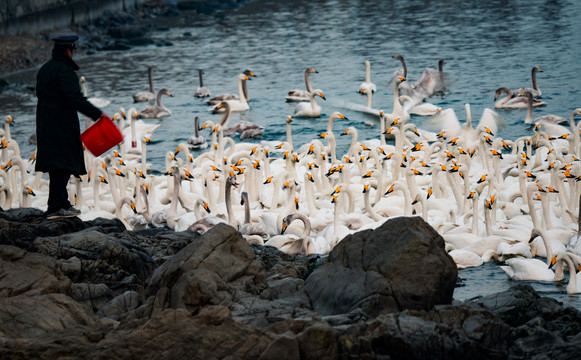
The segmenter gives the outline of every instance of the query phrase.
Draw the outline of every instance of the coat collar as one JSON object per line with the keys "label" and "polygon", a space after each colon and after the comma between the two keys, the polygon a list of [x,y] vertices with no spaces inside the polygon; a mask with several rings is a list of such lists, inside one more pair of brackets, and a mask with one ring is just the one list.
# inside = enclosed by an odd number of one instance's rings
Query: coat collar
{"label": "coat collar", "polygon": [[52,59],[63,62],[73,68],[75,71],[80,69],[80,67],[70,58],[63,53],[61,52],[57,52],[53,51],[52,54]]}

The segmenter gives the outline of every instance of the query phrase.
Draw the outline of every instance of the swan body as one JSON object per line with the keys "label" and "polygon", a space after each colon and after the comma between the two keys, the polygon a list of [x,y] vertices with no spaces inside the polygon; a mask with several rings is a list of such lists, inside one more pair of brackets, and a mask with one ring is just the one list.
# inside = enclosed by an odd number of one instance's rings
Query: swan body
{"label": "swan body", "polygon": [[523,281],[527,280],[542,281],[553,281],[555,274],[552,270],[550,270],[545,262],[537,259],[531,259],[514,258],[506,260],[505,266],[499,266],[507,275],[509,279]]}
{"label": "swan body", "polygon": [[459,269],[481,266],[484,262],[483,258],[477,254],[469,250],[455,249],[448,253],[453,259]]}
{"label": "swan body", "polygon": [[[442,108],[433,104],[425,102],[415,106],[408,110],[408,113],[412,115],[425,116],[433,116],[439,114],[442,110]],[[403,95],[400,99],[404,97]]]}

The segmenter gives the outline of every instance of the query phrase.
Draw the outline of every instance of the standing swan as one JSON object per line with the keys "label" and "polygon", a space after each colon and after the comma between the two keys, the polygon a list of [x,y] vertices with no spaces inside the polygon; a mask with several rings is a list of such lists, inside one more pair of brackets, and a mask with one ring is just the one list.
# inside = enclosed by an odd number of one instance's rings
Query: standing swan
{"label": "standing swan", "polygon": [[520,88],[515,91],[512,95],[513,97],[518,96],[523,96],[522,94],[526,92],[531,92],[532,96],[534,97],[538,97],[542,96],[542,93],[537,83],[536,77],[536,73],[538,72],[542,72],[542,70],[538,67],[536,66],[532,68],[531,74],[533,86],[533,88]]}
{"label": "standing swan", "polygon": [[166,95],[170,97],[174,97],[165,87],[158,92],[157,97],[157,105],[148,107],[144,109],[139,113],[142,118],[160,118],[167,117],[171,115],[171,111],[162,104],[161,99],[162,95]]}
{"label": "standing swan", "polygon": [[199,76],[199,82],[200,84],[198,88],[197,87],[194,93],[194,96],[200,98],[204,97],[208,97],[212,94],[211,93],[209,89],[203,85],[203,79],[202,74],[203,76],[203,71],[204,70],[200,69],[198,70]]}
{"label": "standing swan", "polygon": [[288,92],[286,98],[285,98],[287,102],[308,101],[313,90],[310,81],[309,74],[315,74],[319,72],[314,69],[309,67],[305,71],[305,77],[306,91],[298,89],[292,90]]}
{"label": "standing swan", "polygon": [[133,95],[133,99],[135,103],[140,102],[152,102],[155,100],[156,96],[154,90],[152,76],[153,71],[156,67],[149,66],[148,69],[148,73],[149,91],[139,92]]}

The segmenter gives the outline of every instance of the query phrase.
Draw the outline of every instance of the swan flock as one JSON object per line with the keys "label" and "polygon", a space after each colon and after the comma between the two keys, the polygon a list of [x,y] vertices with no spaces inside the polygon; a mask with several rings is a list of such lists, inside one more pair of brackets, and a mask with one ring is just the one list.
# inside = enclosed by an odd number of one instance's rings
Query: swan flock
{"label": "swan flock", "polygon": [[[527,110],[526,122],[532,124],[530,134],[512,141],[498,136],[503,124],[501,114],[487,108],[473,124],[470,106],[466,104],[466,122],[461,124],[453,110],[436,107],[427,101],[433,95],[447,92],[442,59],[437,70],[427,68],[415,83],[411,84],[403,55],[395,55],[404,68],[393,73],[393,110],[371,112],[371,93],[378,91],[370,79],[370,64],[366,60],[366,77],[359,87],[352,83],[353,92],[360,91],[368,96],[367,113],[376,115],[380,125],[375,138],[361,140],[354,125],[337,130],[333,120],[349,120],[337,110],[326,120],[326,131],[299,148],[292,146],[292,124],[295,119],[321,116],[321,105],[315,99],[327,100],[322,90],[311,88],[309,75],[319,72],[309,67],[304,73],[307,90],[293,90],[280,100],[297,102],[294,114],[283,120],[286,137],[277,141],[256,141],[257,136],[244,137],[247,141],[237,141],[229,135],[251,129],[261,136],[264,128],[243,120],[234,126],[229,124],[231,113],[252,112],[252,104],[243,85],[257,75],[248,72],[237,75],[238,97],[223,97],[209,110],[224,113],[222,121],[214,123],[203,114],[196,117],[190,141],[167,150],[163,175],[153,175],[147,159],[147,144],[161,125],[148,124],[142,119],[171,116],[171,111],[161,104],[161,95],[173,96],[166,87],[157,93],[157,105],[141,110],[119,111],[114,117],[125,136],[125,142],[98,158],[85,150],[85,161],[90,174],[69,180],[69,194],[84,221],[98,217],[118,218],[130,229],[164,226],[177,231],[205,231],[217,223],[224,222],[238,229],[249,243],[274,246],[285,252],[304,255],[328,253],[347,235],[360,230],[376,228],[392,216],[420,216],[444,238],[447,251],[460,268],[479,266],[494,259],[512,280],[562,281],[569,270],[569,294],[581,291],[576,281],[581,260],[580,220],[581,170],[580,107],[564,119],[532,118],[532,108],[545,105],[536,79],[537,67],[532,70],[533,89],[522,88],[513,93],[501,83],[494,98],[507,94],[490,107]],[[46,208],[49,182],[33,170],[34,155],[24,159],[9,130],[14,124],[12,116],[7,114],[0,136],[0,206],[4,209],[23,207]],[[349,136],[352,142],[346,154],[338,153],[334,142],[337,136]],[[426,122],[439,131],[432,132],[415,125],[416,116],[430,116]],[[153,101],[152,68],[148,68],[150,91],[133,101]],[[209,97],[209,90],[203,89],[201,69],[195,97]]]}

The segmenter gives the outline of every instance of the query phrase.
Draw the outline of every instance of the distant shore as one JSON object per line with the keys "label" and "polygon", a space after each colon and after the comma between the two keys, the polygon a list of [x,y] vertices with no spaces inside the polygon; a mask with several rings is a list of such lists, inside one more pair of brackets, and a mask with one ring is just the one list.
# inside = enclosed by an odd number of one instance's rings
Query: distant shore
{"label": "distant shore", "polygon": [[48,41],[26,36],[20,36],[0,34],[0,76],[19,71],[25,70],[34,67],[43,63],[50,58],[52,43]]}

